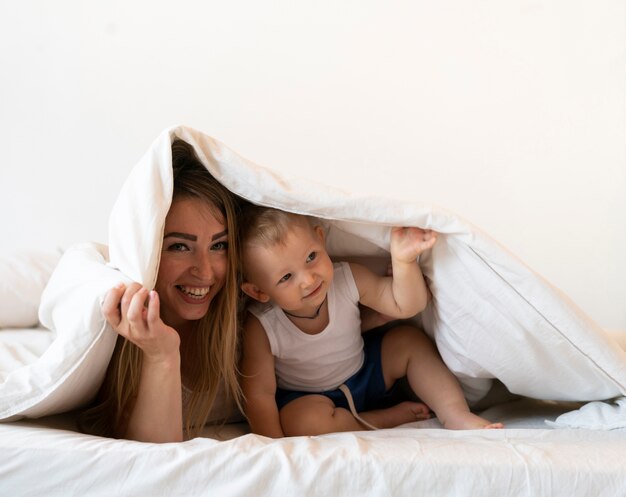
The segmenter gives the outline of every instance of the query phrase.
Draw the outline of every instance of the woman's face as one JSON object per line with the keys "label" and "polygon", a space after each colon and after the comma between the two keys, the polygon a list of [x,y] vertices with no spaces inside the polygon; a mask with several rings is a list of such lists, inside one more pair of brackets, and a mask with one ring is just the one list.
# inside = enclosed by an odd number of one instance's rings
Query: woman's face
{"label": "woman's face", "polygon": [[[161,305],[161,318],[167,324],[180,331],[191,321],[200,319],[207,313],[211,301],[224,285],[226,272],[228,252],[228,233],[219,212],[204,201],[196,198],[182,198],[174,200],[166,218],[163,245],[155,290],[159,293]],[[219,213],[217,218],[213,212]]]}

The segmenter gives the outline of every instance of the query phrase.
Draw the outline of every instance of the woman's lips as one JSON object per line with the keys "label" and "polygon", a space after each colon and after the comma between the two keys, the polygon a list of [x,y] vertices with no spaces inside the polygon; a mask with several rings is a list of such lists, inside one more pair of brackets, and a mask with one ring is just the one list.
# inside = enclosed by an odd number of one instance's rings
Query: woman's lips
{"label": "woman's lips", "polygon": [[209,300],[210,296],[210,286],[202,287],[194,287],[182,285],[176,285],[176,289],[178,290],[180,295],[185,302],[192,304],[204,304]]}

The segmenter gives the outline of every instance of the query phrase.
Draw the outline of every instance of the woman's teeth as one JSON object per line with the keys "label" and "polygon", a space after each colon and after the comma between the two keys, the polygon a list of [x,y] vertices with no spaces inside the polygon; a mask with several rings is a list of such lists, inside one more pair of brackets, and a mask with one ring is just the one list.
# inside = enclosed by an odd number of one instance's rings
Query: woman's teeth
{"label": "woman's teeth", "polygon": [[203,299],[209,292],[211,287],[200,287],[202,288],[195,287],[191,287],[180,285],[178,285],[177,288],[192,298]]}

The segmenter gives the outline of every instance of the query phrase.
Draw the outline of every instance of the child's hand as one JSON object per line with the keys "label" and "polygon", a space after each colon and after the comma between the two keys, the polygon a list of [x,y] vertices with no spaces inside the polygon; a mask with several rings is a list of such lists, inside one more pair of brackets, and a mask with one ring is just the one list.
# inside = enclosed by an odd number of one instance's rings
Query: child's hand
{"label": "child's hand", "polygon": [[144,358],[151,361],[160,361],[179,353],[180,338],[176,330],[166,325],[160,318],[160,305],[158,296],[156,292],[150,292],[137,283],[127,286],[119,285],[108,292],[103,302],[102,309],[105,318],[115,331],[139,347],[144,354]]}
{"label": "child's hand", "polygon": [[390,249],[392,257],[398,261],[408,263],[413,263],[421,253],[433,247],[437,239],[437,233],[431,230],[424,230],[420,228],[410,227],[393,227],[391,233],[391,242]]}

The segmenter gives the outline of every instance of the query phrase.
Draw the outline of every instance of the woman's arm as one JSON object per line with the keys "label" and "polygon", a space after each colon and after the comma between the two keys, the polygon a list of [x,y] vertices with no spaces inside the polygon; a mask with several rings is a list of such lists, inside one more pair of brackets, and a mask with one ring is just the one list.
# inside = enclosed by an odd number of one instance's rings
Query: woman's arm
{"label": "woman's arm", "polygon": [[139,347],[142,352],[142,366],[137,394],[128,412],[123,413],[121,425],[115,428],[119,437],[148,442],[174,442],[183,440],[182,397],[180,353],[180,338],[176,330],[164,324],[159,315],[159,299],[156,292],[150,292],[136,283],[126,287],[122,285],[111,290],[107,295],[103,304],[103,312],[106,319],[118,333]]}
{"label": "woman's arm", "polygon": [[124,425],[118,435],[122,438],[146,442],[183,442],[182,391],[179,357],[174,357],[171,361],[155,362],[146,359],[144,354],[138,393],[134,403],[126,417]]}

